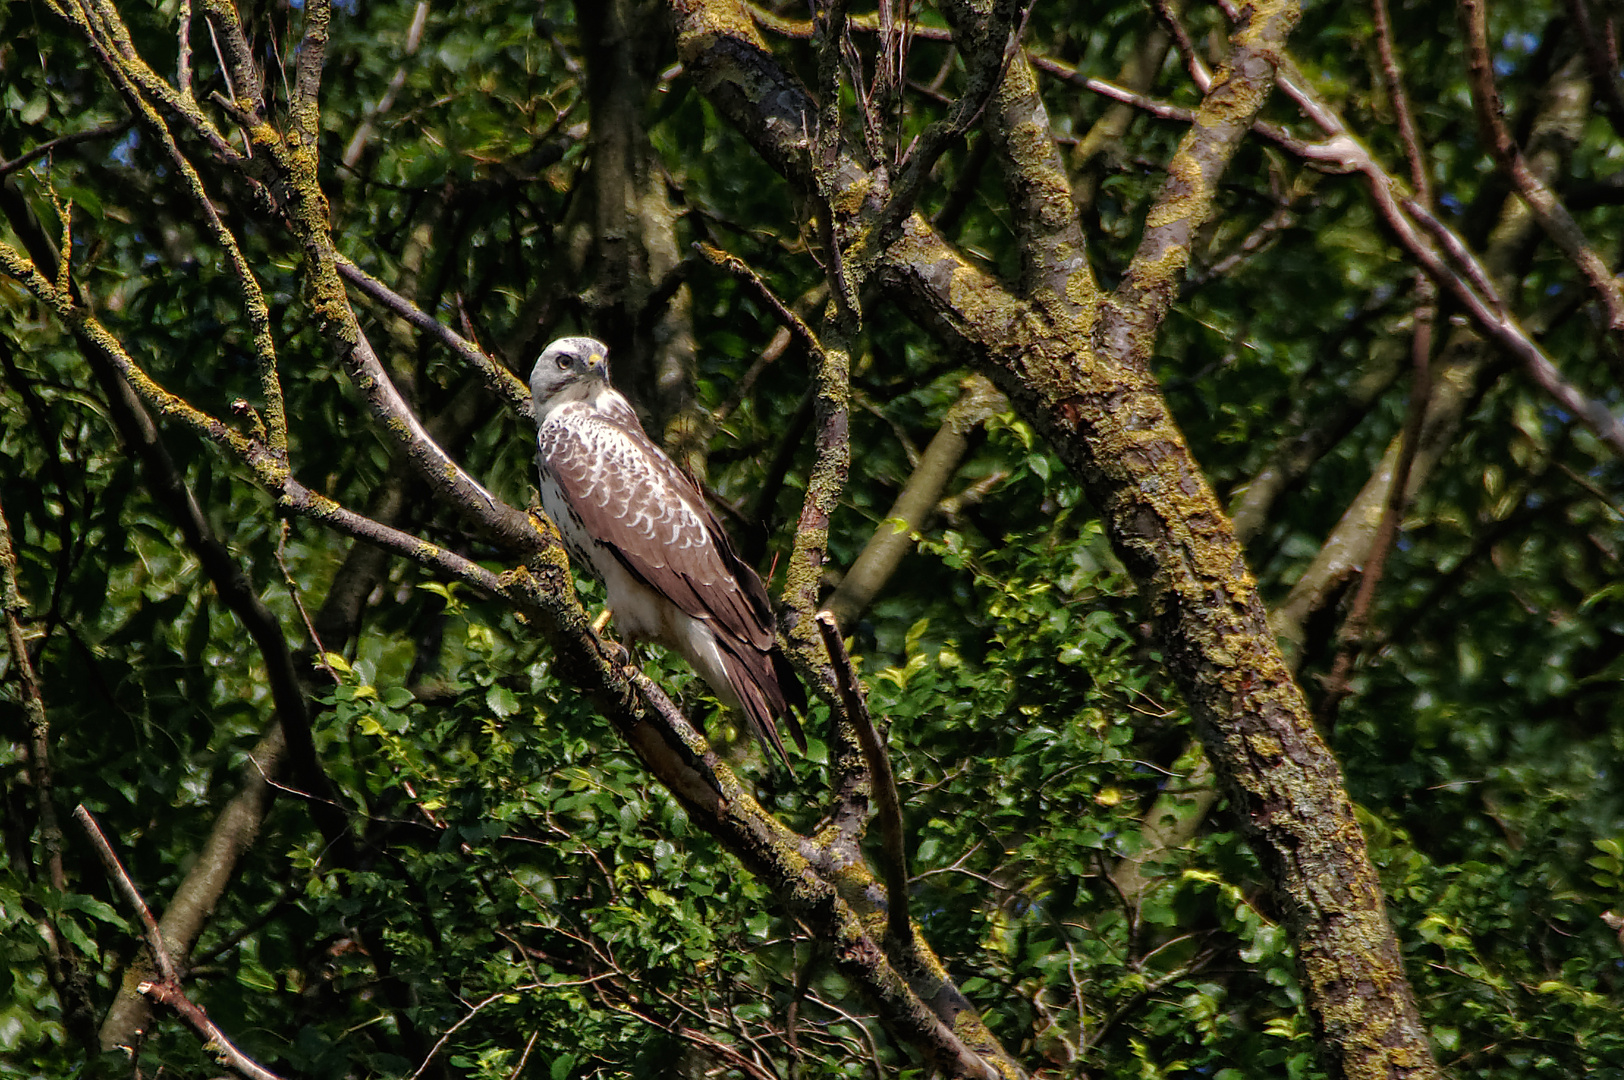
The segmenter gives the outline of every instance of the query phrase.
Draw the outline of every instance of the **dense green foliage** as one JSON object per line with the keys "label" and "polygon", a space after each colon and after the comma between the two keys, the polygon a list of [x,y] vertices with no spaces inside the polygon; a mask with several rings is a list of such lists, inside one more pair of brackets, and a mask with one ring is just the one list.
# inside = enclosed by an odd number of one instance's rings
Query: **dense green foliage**
{"label": "dense green foliage", "polygon": [[[305,520],[285,524],[248,475],[177,425],[160,425],[175,466],[294,647],[316,705],[316,745],[356,843],[351,857],[333,850],[289,776],[193,952],[188,992],[248,1054],[287,1077],[414,1076],[516,1077],[646,1075],[864,1076],[918,1068],[773,896],[694,825],[551,664],[549,648],[508,610],[402,560],[358,568],[347,539]],[[1028,427],[1006,413],[986,423],[915,551],[852,632],[875,714],[886,719],[907,818],[915,919],[1016,1059],[1057,1076],[1323,1076],[1268,880],[1220,801],[1192,840],[1140,864],[1149,886],[1125,890],[1120,870],[1145,852],[1144,814],[1207,775],[1123,572],[1074,482]],[[1345,767],[1439,1060],[1473,1076],[1624,1076],[1624,954],[1601,912],[1624,902],[1624,467],[1491,351],[1441,461],[1424,475],[1376,598],[1371,638],[1329,739]],[[12,279],[0,277],[0,501],[16,542],[30,648],[44,688],[68,890],[51,889],[15,662],[5,661],[4,849],[0,862],[0,1075],[87,1076],[51,952],[77,954],[105,1011],[141,939],[68,812],[81,801],[96,814],[147,900],[161,912],[243,778],[247,753],[274,723],[264,658],[222,600],[131,452],[75,338]],[[588,81],[596,55],[567,3],[436,6],[412,48],[413,2],[338,3],[322,92],[322,178],[344,254],[524,373],[542,342],[569,331],[624,337],[625,286],[595,229]],[[1214,487],[1231,496],[1287,441],[1331,415],[1374,368],[1408,365],[1416,276],[1355,176],[1324,174],[1262,140],[1243,147],[1158,348],[1158,377]],[[161,384],[217,417],[258,396],[252,337],[233,273],[163,155],[48,3],[0,6],[1,160],[98,125],[109,129],[7,175],[7,244],[32,220],[55,239],[71,202],[71,271],[87,302]],[[777,322],[749,288],[696,259],[676,294],[647,270],[631,304],[672,298],[698,350],[688,381],[701,413],[728,408],[699,459],[735,533],[765,571],[789,546],[811,460],[805,359],[795,347],[741,387]],[[225,169],[199,164],[266,293],[289,407],[294,472],[310,487],[413,532],[502,570],[513,560],[464,528],[392,454],[315,327],[289,235]],[[655,6],[638,13],[648,86],[633,104],[652,156],[635,182],[679,255],[701,239],[743,256],[791,301],[824,280],[808,213],[681,75]],[[851,565],[959,393],[965,370],[875,294],[854,368],[853,469],[829,538],[833,570]],[[1399,54],[1443,215],[1479,250],[1493,245],[1508,191],[1479,140],[1453,10],[1392,0]],[[357,299],[403,393],[463,466],[515,506],[533,500],[531,437],[448,352]],[[1181,127],[1144,116],[1086,160],[1076,145],[1110,103],[1057,79],[1042,88],[1075,173],[1096,271],[1108,286],[1122,273]],[[1274,506],[1248,550],[1268,597],[1287,595],[1403,424],[1411,383],[1398,376]],[[1619,347],[1570,261],[1535,232],[1506,254],[1510,299],[1571,381],[1619,412]],[[1404,160],[1365,5],[1315,7],[1293,39],[1297,64],[1396,175]],[[1589,83],[1568,3],[1496,4],[1490,22],[1502,95],[1520,138],[1547,97]],[[678,660],[655,654],[644,666],[720,738],[785,822],[808,832],[826,811],[825,705],[815,707],[811,759],[775,775]],[[1026,26],[1028,49],[1108,79],[1157,32],[1146,4],[1044,4]],[[948,236],[995,271],[1016,270],[1009,199],[974,139],[946,155],[920,209],[955,215]],[[1596,104],[1564,144],[1556,182],[1598,252],[1618,254],[1622,117]],[[272,104],[285,106],[303,4],[244,4]],[[198,1039],[162,1014],[139,1047],[139,1075],[214,1075]],[[905,136],[945,108],[922,84],[956,78],[946,43],[919,37],[908,60]],[[1303,681],[1317,697],[1350,590],[1334,587],[1302,633]],[[177,2],[119,5],[155,70],[174,71]],[[1176,54],[1158,52],[1153,95],[1188,106],[1200,100]],[[191,26],[199,99],[223,86],[205,20]],[[1201,50],[1222,49],[1223,13],[1201,4],[1186,15]],[[365,583],[355,619],[322,607],[345,574]],[[817,65],[806,41],[768,36],[809,82]],[[1438,330],[1461,350],[1484,349],[1446,303]],[[1287,100],[1269,118],[1316,138]],[[676,399],[639,402],[663,422],[685,407]],[[371,131],[352,167],[341,164],[364,119]],[[95,1067],[127,1076],[128,1057],[108,1053]]]}

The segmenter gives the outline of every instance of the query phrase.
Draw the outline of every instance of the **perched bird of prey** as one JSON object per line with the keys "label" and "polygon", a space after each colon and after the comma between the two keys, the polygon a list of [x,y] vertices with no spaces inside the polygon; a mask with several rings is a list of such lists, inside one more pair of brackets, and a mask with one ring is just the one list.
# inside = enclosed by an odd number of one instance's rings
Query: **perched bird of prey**
{"label": "perched bird of prey", "polygon": [[776,641],[767,594],[757,574],[738,557],[730,540],[694,482],[646,436],[629,402],[610,385],[605,345],[590,337],[564,337],[548,345],[535,364],[530,381],[538,427],[538,459],[542,507],[559,529],[571,557],[605,583],[608,605],[626,642],[653,641],[674,649],[706,680],[723,704],[744,711],[760,741],[789,765],[776,721],[783,716],[802,751],[807,745],[792,708],[805,711],[805,692]]}

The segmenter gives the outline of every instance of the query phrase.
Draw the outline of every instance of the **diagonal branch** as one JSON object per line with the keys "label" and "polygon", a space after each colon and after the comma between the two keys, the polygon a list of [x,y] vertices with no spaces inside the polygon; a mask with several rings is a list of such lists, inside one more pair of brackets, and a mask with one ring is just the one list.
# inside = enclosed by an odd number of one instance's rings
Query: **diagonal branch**
{"label": "diagonal branch", "polygon": [[1168,179],[1147,217],[1142,239],[1124,278],[1103,309],[1094,340],[1101,351],[1125,363],[1148,363],[1161,322],[1177,295],[1178,282],[1189,262],[1196,231],[1210,216],[1220,178],[1245,134],[1251,127],[1272,88],[1285,40],[1299,16],[1298,5],[1290,0],[1266,0],[1246,6],[1247,19],[1230,37],[1231,50],[1206,91],[1192,124],[1168,164]]}
{"label": "diagonal branch", "polygon": [[281,1080],[278,1076],[260,1065],[237,1048],[197,1005],[188,999],[160,929],[144,899],[131,880],[90,812],[81,803],[73,813],[86,832],[116,889],[142,923],[147,943],[162,976],[159,982],[142,983],[141,992],[157,1002],[173,1009],[203,1041],[206,1049],[221,1063],[247,1080]]}
{"label": "diagonal branch", "polygon": [[419,329],[433,336],[462,361],[475,369],[493,395],[524,419],[534,422],[532,398],[523,380],[471,342],[368,273],[340,254],[335,260],[339,273],[365,295]]}
{"label": "diagonal branch", "polygon": [[[1491,277],[1457,234],[1417,201],[1404,196],[1398,182],[1350,132],[1341,117],[1289,65],[1280,72],[1279,85],[1327,135],[1326,141],[1302,148],[1314,158],[1344,171],[1363,173],[1379,212],[1400,243],[1441,288],[1454,296],[1488,337],[1520,363],[1530,378],[1554,400],[1618,452],[1624,455],[1624,423],[1602,402],[1588,398],[1565,378],[1560,369],[1506,305]],[[1444,251],[1427,235],[1439,236]]]}
{"label": "diagonal branch", "polygon": [[1606,313],[1608,326],[1616,333],[1624,333],[1624,289],[1589,242],[1576,220],[1553,192],[1531,168],[1506,125],[1488,43],[1486,0],[1457,0],[1466,35],[1469,80],[1482,139],[1488,145],[1500,170],[1508,176],[1544,231],[1578,269],[1596,293]]}
{"label": "diagonal branch", "polygon": [[944,8],[954,26],[955,38],[979,50],[1004,49],[1003,38],[1010,38],[1007,52],[998,68],[999,82],[987,92],[984,127],[1001,162],[1011,202],[1022,263],[1022,293],[1040,310],[1073,319],[1097,302],[1097,288],[1088,260],[1080,219],[1057,144],[1050,134],[1050,118],[1039,94],[1033,65],[1018,47],[1010,5],[995,5],[990,15],[968,0],[955,0]]}
{"label": "diagonal branch", "polygon": [[860,688],[861,684],[841,637],[838,624],[832,612],[822,611],[815,617],[823,642],[831,659],[846,720],[858,733],[881,826],[886,892],[887,936],[905,950],[913,946],[914,934],[908,911],[908,876],[900,797],[887,751],[873,722]]}

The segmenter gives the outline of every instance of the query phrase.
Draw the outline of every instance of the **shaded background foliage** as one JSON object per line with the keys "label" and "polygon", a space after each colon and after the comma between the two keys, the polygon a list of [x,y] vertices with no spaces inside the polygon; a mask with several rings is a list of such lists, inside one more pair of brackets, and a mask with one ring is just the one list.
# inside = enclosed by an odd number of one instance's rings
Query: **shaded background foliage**
{"label": "shaded background foliage", "polygon": [[[911,1066],[797,925],[647,778],[610,729],[550,671],[548,651],[507,611],[301,522],[286,529],[263,493],[186,433],[164,432],[166,450],[300,656],[321,701],[317,745],[360,842],[354,860],[336,859],[296,794],[278,795],[191,958],[193,994],[254,1057],[293,1076],[580,1076],[628,1074],[861,1075]],[[1145,824],[1153,805],[1198,803],[1209,781],[1122,574],[1075,484],[1025,425],[1004,414],[985,423],[916,550],[852,629],[876,713],[886,718],[908,817],[915,916],[1007,1047],[1055,1075],[1321,1076],[1269,885],[1220,804],[1185,843],[1164,851]],[[745,384],[777,325],[757,296],[686,252],[698,240],[741,254],[792,300],[823,280],[806,212],[680,74],[656,5],[624,4],[632,61],[582,29],[570,4],[338,4],[324,85],[322,179],[345,254],[524,371],[542,342],[566,331],[604,335],[650,419],[705,481],[764,570],[784,550],[810,466],[808,370],[794,345]],[[1620,942],[1601,918],[1624,884],[1620,465],[1615,457],[1491,353],[1445,452],[1408,505],[1349,697],[1329,732],[1376,856],[1422,1009],[1442,1061],[1481,1076],[1624,1075]],[[96,811],[148,897],[160,908],[190,867],[270,718],[264,666],[127,450],[75,343],[9,280],[0,280],[0,499],[17,543],[31,649],[45,685],[58,807]],[[1258,141],[1242,149],[1158,348],[1156,374],[1215,487],[1236,495],[1288,441],[1332,422],[1364,379],[1378,383],[1251,537],[1250,557],[1269,597],[1286,599],[1405,421],[1415,269],[1390,242],[1363,186]],[[54,236],[71,201],[73,276],[88,300],[169,388],[217,415],[255,390],[251,340],[233,278],[156,150],[44,5],[0,8],[1,157],[9,162],[67,133],[105,130],[6,174],[9,230],[33,219]],[[68,1076],[90,1057],[53,977],[53,948],[81,956],[96,1006],[109,1005],[137,942],[86,845],[68,836],[65,893],[50,888],[21,719],[8,681],[4,876],[0,876],[0,1068],[17,1075]],[[445,513],[387,450],[310,322],[291,245],[229,176],[206,173],[268,293],[300,474],[311,486],[501,569],[496,551]],[[857,557],[959,393],[965,371],[877,296],[854,362],[853,473],[829,538],[836,572]],[[1391,17],[1440,212],[1479,250],[1492,246],[1508,193],[1478,137],[1455,14],[1443,5],[1394,2]],[[1115,139],[1086,136],[1112,104],[1058,79],[1042,84],[1103,282],[1121,274],[1180,127],[1137,114]],[[457,459],[510,502],[531,498],[531,437],[452,357],[376,309],[367,328],[407,397]],[[1618,350],[1570,263],[1532,232],[1505,253],[1508,294],[1572,381],[1619,410]],[[1148,56],[1151,94],[1189,107],[1200,98],[1143,4],[1036,5],[1025,32],[1029,50],[1102,77]],[[1396,172],[1403,158],[1367,9],[1346,4],[1310,10],[1292,43],[1303,72]],[[1531,139],[1543,99],[1590,83],[1573,17],[1582,4],[1495,5],[1490,42],[1513,129]],[[1558,152],[1557,186],[1609,262],[1620,245],[1619,116],[1600,86]],[[975,137],[947,154],[921,204],[965,251],[1013,275],[1010,209]],[[1310,694],[1331,665],[1349,582],[1326,581],[1294,636]],[[957,75],[947,45],[921,36],[910,53],[903,135],[919,131]],[[298,32],[298,7],[244,5],[273,103]],[[822,744],[792,781],[750,764],[765,799],[797,829],[815,826]],[[211,1067],[189,1032],[160,1017],[140,1046],[140,1069],[193,1075]],[[173,68],[176,2],[126,10],[141,54]],[[603,233],[613,139],[626,137],[636,228]],[[706,716],[705,693],[680,664],[655,655],[648,669]],[[1185,15],[1199,51],[1222,49],[1223,13],[1200,5]],[[200,20],[193,33],[199,90],[221,84]],[[778,53],[814,82],[810,44],[775,37]],[[589,89],[616,63],[632,81],[595,106]],[[715,716],[710,727],[743,758],[754,752]],[[319,669],[299,601],[332,659]],[[1301,126],[1289,102],[1275,101],[1269,119]],[[1445,304],[1439,332],[1471,336]]]}

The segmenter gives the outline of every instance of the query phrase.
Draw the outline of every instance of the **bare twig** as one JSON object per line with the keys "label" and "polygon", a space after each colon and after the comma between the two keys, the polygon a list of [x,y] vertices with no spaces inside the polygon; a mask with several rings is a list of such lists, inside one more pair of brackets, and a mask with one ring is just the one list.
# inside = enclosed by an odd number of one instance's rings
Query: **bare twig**
{"label": "bare twig", "polygon": [[[965,87],[945,118],[929,125],[915,140],[901,160],[889,201],[873,225],[878,242],[883,244],[889,231],[912,213],[925,184],[940,157],[967,134],[989,108],[1020,54],[1019,41],[1031,8],[1018,0],[998,0],[985,8],[962,3],[949,4],[946,10],[954,25],[954,41],[964,59],[966,71]],[[1031,81],[1021,61],[1025,82]]]}
{"label": "bare twig", "polygon": [[857,732],[864,753],[881,828],[887,901],[887,933],[906,948],[913,943],[913,928],[908,912],[908,874],[900,798],[888,754],[865,703],[858,678],[843,642],[835,616],[830,611],[821,611],[816,619],[823,642],[831,659],[842,704],[847,720]]}
{"label": "bare twig", "polygon": [[1176,47],[1196,88],[1204,94],[1210,89],[1211,75],[1181,19],[1178,13],[1183,4],[1176,4],[1168,0],[1156,0],[1154,5],[1158,18],[1173,40]]}
{"label": "bare twig", "polygon": [[1432,202],[1430,178],[1420,138],[1393,46],[1393,33],[1387,0],[1371,0],[1372,11],[1378,50],[1386,85],[1410,168],[1411,181],[1419,202],[1430,206]]}
{"label": "bare twig", "polygon": [[[793,336],[788,326],[781,326],[755,360],[741,377],[727,399],[710,415],[710,422],[712,431],[723,423],[742,403],[766,368],[778,360],[788,348]],[[817,309],[828,299],[827,282],[820,282],[794,302],[791,306],[797,315]]]}
{"label": "bare twig", "polygon": [[467,1013],[447,1029],[433,1045],[425,1058],[408,1080],[417,1080],[429,1067],[435,1056],[453,1034],[474,1018],[482,1010],[511,994],[531,991],[544,988],[547,984],[543,983],[534,983],[505,988],[490,995],[471,1007]]}
{"label": "bare twig", "polygon": [[343,682],[326,659],[327,651],[306,609],[297,583],[284,558],[285,547],[291,531],[291,525],[285,518],[281,524],[280,533],[275,558],[290,596],[310,638],[311,646],[315,653],[315,664],[325,672],[335,685]]}
{"label": "bare twig", "polygon": [[147,942],[162,977],[161,981],[142,983],[138,991],[155,1002],[168,1006],[203,1039],[205,1048],[222,1064],[248,1080],[281,1080],[276,1074],[260,1065],[237,1048],[207,1016],[201,1008],[187,998],[161,932],[144,899],[127,874],[95,820],[82,803],[73,812],[90,839],[116,889],[143,925]]}
{"label": "bare twig", "polygon": [[1488,43],[1486,0],[1457,0],[1466,31],[1469,80],[1483,141],[1488,145],[1500,169],[1509,177],[1545,232],[1581,272],[1599,298],[1606,313],[1609,327],[1616,333],[1624,333],[1624,289],[1591,244],[1566,207],[1529,166],[1505,122]]}
{"label": "bare twig", "polygon": [[1326,682],[1325,695],[1319,711],[1320,721],[1327,729],[1334,728],[1340,705],[1350,692],[1349,681],[1353,664],[1363,646],[1375,593],[1398,533],[1408,495],[1411,470],[1418,450],[1431,392],[1430,361],[1436,315],[1437,288],[1430,279],[1418,274],[1414,332],[1412,338],[1412,380],[1410,400],[1400,442],[1400,450],[1389,492],[1347,617],[1342,624],[1338,651]]}
{"label": "bare twig", "polygon": [[430,334],[479,373],[492,393],[518,415],[533,422],[533,404],[528,388],[522,380],[472,342],[424,311],[410,300],[396,292],[343,256],[337,256],[335,262],[340,275],[367,296],[417,328]]}
{"label": "bare twig", "polygon": [[6,641],[20,687],[29,729],[27,752],[30,779],[37,805],[41,841],[45,850],[47,874],[53,888],[60,892],[66,889],[62,855],[62,833],[56,812],[50,756],[49,724],[40,683],[30,658],[20,620],[27,608],[18,586],[16,551],[4,512],[0,508],[0,609],[4,616]]}
{"label": "bare twig", "polygon": [[799,338],[812,356],[819,356],[823,347],[816,334],[794,309],[773,291],[754,269],[738,257],[706,243],[695,243],[695,250],[714,265],[728,272],[748,284],[778,315],[781,322],[795,337]]}
{"label": "bare twig", "polygon": [[164,980],[179,985],[179,975],[155,919],[140,893],[125,871],[107,839],[92,815],[81,803],[74,811],[74,816],[89,837],[110,879],[121,896],[140,921],[157,967]]}
{"label": "bare twig", "polygon": [[0,161],[0,179],[19,171],[50,155],[57,149],[88,141],[119,135],[128,130],[134,124],[132,119],[124,120],[81,132],[77,132],[51,139],[9,161]]}
{"label": "bare twig", "polygon": [[1568,7],[1578,38],[1582,42],[1595,92],[1607,105],[1606,111],[1615,133],[1624,132],[1624,84],[1619,75],[1619,57],[1611,18],[1606,18],[1599,27],[1592,16],[1588,0],[1568,0]]}

